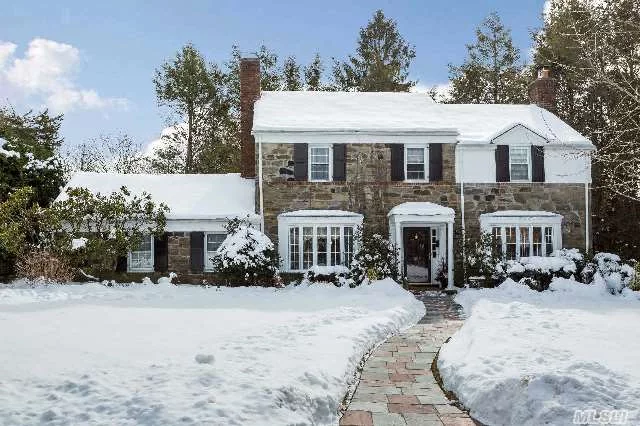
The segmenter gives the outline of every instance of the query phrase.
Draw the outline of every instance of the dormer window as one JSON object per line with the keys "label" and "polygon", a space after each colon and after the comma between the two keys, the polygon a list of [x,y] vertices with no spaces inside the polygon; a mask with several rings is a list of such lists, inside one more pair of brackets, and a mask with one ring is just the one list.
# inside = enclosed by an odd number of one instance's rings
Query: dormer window
{"label": "dormer window", "polygon": [[317,146],[319,145],[311,145],[309,148],[309,180],[317,182],[326,182],[331,180],[332,173],[331,172],[332,158],[331,147],[327,145]]}
{"label": "dormer window", "polygon": [[509,146],[510,172],[510,177],[511,181],[527,182],[531,181],[531,169],[530,165],[531,161],[531,148],[528,146]]}

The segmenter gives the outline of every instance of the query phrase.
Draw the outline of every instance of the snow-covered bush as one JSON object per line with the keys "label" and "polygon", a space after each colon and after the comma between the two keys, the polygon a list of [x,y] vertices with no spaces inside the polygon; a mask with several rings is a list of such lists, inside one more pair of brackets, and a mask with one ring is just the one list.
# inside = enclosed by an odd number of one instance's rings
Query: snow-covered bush
{"label": "snow-covered bush", "polygon": [[640,291],[640,262],[636,261],[635,260],[634,271],[634,276],[633,280],[629,286],[630,289],[636,291]]}
{"label": "snow-covered bush", "polygon": [[581,262],[583,257],[577,249],[564,249],[556,251],[549,257],[534,256],[528,257],[524,257],[518,260],[509,260],[500,262],[496,267],[496,272],[503,282],[506,277],[526,285],[535,290],[540,291],[547,290],[549,286],[554,278],[568,278],[575,277],[578,271],[576,262]]}
{"label": "snow-covered bush", "polygon": [[397,246],[379,234],[359,228],[356,233],[356,241],[358,241],[358,248],[350,267],[352,281],[351,286],[356,286],[389,277],[396,281],[398,281],[400,275],[398,265],[399,250]]}
{"label": "snow-covered bush", "polygon": [[487,233],[482,233],[478,239],[471,238],[467,238],[466,243],[466,255],[463,267],[466,274],[466,278],[478,281],[483,287],[493,287],[501,282],[502,275],[496,274],[498,270],[497,267],[501,260],[501,254],[491,234]]}
{"label": "snow-covered bush", "polygon": [[278,271],[280,260],[274,245],[270,239],[263,233],[249,226],[244,220],[231,220],[227,225],[228,236],[220,246],[212,259],[212,264],[218,279],[230,286],[256,285],[263,286],[274,286],[279,284],[279,279]]}
{"label": "snow-covered bush", "polygon": [[587,278],[592,277],[592,281],[584,281],[589,284],[594,283],[603,285],[613,294],[621,293],[624,288],[629,287],[634,280],[635,274],[634,268],[630,265],[622,262],[619,256],[615,254],[602,252],[595,254],[592,263],[587,264],[584,269],[588,272],[582,274]]}
{"label": "snow-covered bush", "polygon": [[330,283],[338,287],[352,284],[350,269],[341,265],[337,265],[335,266],[314,266],[307,271],[299,284],[327,283]]}

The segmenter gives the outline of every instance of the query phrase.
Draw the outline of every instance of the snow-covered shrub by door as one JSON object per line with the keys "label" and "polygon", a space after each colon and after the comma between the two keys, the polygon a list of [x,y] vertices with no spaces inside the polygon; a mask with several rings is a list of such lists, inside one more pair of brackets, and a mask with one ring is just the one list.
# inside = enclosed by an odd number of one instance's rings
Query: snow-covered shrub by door
{"label": "snow-covered shrub by door", "polygon": [[603,253],[594,254],[593,262],[585,266],[585,270],[589,271],[589,275],[593,273],[593,280],[587,283],[603,284],[613,294],[621,293],[624,288],[629,287],[634,280],[635,274],[634,268],[630,265],[623,263],[618,255],[610,253]]}
{"label": "snow-covered shrub by door", "polygon": [[242,220],[230,220],[227,226],[228,236],[220,246],[212,259],[212,265],[218,279],[228,286],[242,286],[247,285],[274,286],[278,284],[278,271],[280,260],[274,245],[270,239],[263,233],[256,229],[252,228]]}
{"label": "snow-covered shrub by door", "polygon": [[547,290],[549,286],[554,278],[570,278],[577,275],[578,269],[575,261],[582,261],[583,257],[577,249],[566,250],[565,249],[554,252],[550,257],[533,256],[529,257],[524,257],[518,260],[509,260],[500,262],[496,267],[496,274],[503,280],[508,278],[526,285],[535,290],[540,291]]}
{"label": "snow-covered shrub by door", "polygon": [[351,277],[353,281],[350,285],[355,286],[386,278],[391,278],[395,281],[398,281],[399,275],[398,261],[399,251],[397,246],[379,234],[364,230],[360,227],[356,233],[356,241],[358,241],[359,246],[350,267]]}
{"label": "snow-covered shrub by door", "polygon": [[500,251],[492,235],[488,233],[482,233],[479,239],[467,238],[465,248],[466,254],[463,267],[466,274],[465,278],[476,282],[485,287],[493,287],[501,282],[502,275],[495,273],[499,271],[498,266],[501,260],[501,256]]}
{"label": "snow-covered shrub by door", "polygon": [[307,271],[300,283],[309,285],[315,283],[329,283],[334,285],[337,287],[341,287],[345,285],[349,285],[353,282],[350,277],[351,273],[348,267],[340,265],[334,266],[314,266]]}

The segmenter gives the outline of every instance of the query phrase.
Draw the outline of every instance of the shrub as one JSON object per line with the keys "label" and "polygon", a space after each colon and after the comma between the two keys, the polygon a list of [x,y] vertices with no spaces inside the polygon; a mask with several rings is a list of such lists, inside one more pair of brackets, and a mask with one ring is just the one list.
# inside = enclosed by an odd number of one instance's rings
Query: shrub
{"label": "shrub", "polygon": [[400,276],[398,264],[399,260],[398,247],[379,234],[368,231],[358,228],[356,236],[359,246],[350,267],[351,277],[353,281],[350,285],[355,286],[389,277],[397,281]]}
{"label": "shrub", "polygon": [[314,266],[307,271],[300,282],[301,284],[324,283],[331,283],[337,287],[341,287],[345,285],[350,285],[354,282],[350,279],[351,275],[349,268],[339,265],[337,266]]}
{"label": "shrub", "polygon": [[613,294],[621,293],[624,288],[629,287],[634,280],[635,274],[635,270],[631,265],[623,263],[618,255],[610,253],[603,253],[594,254],[593,262],[584,267],[589,271],[588,276],[592,276],[592,281],[586,283],[595,283],[602,284]]}
{"label": "shrub", "polygon": [[58,256],[46,250],[33,250],[20,255],[16,264],[16,268],[18,275],[32,281],[36,282],[41,281],[47,283],[63,283],[71,281],[73,277],[73,269],[64,258]]}
{"label": "shrub", "polygon": [[566,278],[570,278],[576,274],[577,270],[575,260],[582,259],[582,255],[575,249],[570,251],[560,250],[553,253],[552,256],[546,257],[533,256],[529,257],[524,257],[519,260],[511,260],[500,262],[496,267],[497,273],[503,280],[509,278],[513,280],[524,284],[535,290],[540,291],[548,289],[553,279],[559,277]]}
{"label": "shrub", "polygon": [[636,291],[640,291],[640,262],[636,261],[634,261],[634,278],[629,287],[632,290]]}
{"label": "shrub", "polygon": [[278,271],[280,260],[273,243],[265,234],[249,226],[244,220],[231,220],[227,225],[228,236],[218,249],[211,261],[217,277],[225,284],[231,286],[253,285],[266,286],[279,286]]}
{"label": "shrub", "polygon": [[501,260],[500,252],[491,235],[487,233],[482,233],[479,239],[468,238],[466,244],[466,257],[463,266],[466,272],[466,278],[472,278],[480,282],[483,287],[495,287],[500,281],[501,275],[497,274],[497,266]]}

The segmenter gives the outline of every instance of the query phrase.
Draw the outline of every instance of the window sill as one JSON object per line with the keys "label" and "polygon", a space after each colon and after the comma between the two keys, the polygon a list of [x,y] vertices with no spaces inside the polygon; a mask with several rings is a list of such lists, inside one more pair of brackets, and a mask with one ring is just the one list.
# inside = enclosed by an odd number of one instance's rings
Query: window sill
{"label": "window sill", "polygon": [[430,181],[426,179],[421,179],[423,180],[417,179],[406,179],[402,182],[407,183],[430,183]]}
{"label": "window sill", "polygon": [[143,269],[127,269],[127,273],[151,273],[155,272],[154,268],[147,268]]}

